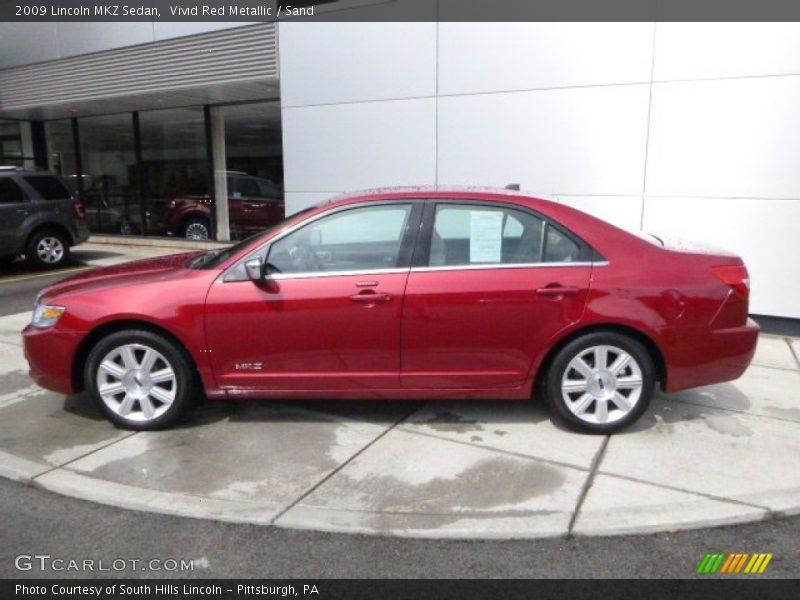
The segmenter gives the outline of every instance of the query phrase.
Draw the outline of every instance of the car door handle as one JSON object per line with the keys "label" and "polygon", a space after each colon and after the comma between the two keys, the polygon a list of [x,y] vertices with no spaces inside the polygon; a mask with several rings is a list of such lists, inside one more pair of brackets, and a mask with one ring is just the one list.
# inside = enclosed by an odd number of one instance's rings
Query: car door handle
{"label": "car door handle", "polygon": [[550,284],[550,285],[537,289],[536,292],[540,295],[553,297],[560,296],[570,296],[578,294],[580,290],[576,287],[566,286],[562,286],[558,284]]}
{"label": "car door handle", "polygon": [[391,301],[394,297],[390,294],[386,293],[377,293],[368,289],[356,294],[352,295],[349,297],[352,301],[360,303],[369,304],[383,303]]}

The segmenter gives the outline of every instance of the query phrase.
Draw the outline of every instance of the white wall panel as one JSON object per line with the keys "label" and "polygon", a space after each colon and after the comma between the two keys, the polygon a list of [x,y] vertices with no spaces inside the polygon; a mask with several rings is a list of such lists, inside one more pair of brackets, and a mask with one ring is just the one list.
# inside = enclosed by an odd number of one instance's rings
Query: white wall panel
{"label": "white wall panel", "polygon": [[650,81],[654,27],[652,23],[441,23],[439,31],[439,93],[453,94],[555,87]]}
{"label": "white wall panel", "polygon": [[800,76],[789,77],[741,79],[655,84],[653,90],[647,176],[647,195],[677,195],[800,198],[800,94]]}
{"label": "white wall panel", "polygon": [[645,231],[675,235],[731,250],[742,256],[751,275],[751,313],[800,318],[800,236],[796,233],[800,219],[800,201],[791,200],[706,199],[702,198],[646,198],[644,217]]}
{"label": "white wall panel", "polygon": [[659,23],[657,27],[654,78],[658,80],[693,79],[800,73],[800,23]]}
{"label": "white wall panel", "polygon": [[336,23],[282,22],[279,26],[279,46],[282,102],[284,106],[290,106],[430,96],[435,94],[436,23]]}
{"label": "white wall panel", "polygon": [[604,195],[633,195],[642,193],[648,98],[648,84],[589,88],[446,97],[439,99],[439,184],[501,185],[511,182],[521,183],[523,188],[545,194]]}
{"label": "white wall panel", "polygon": [[59,49],[59,58],[62,58],[112,49],[116,48],[153,42],[153,24],[149,22],[62,22],[57,24],[57,30]]}
{"label": "white wall panel", "polygon": [[636,231],[640,230],[642,202],[642,196],[562,196],[555,197],[557,201],[602,219],[612,224],[627,230]]}
{"label": "white wall panel", "polygon": [[327,192],[384,186],[430,184],[434,183],[436,158],[435,153],[435,99],[422,99],[295,108],[283,108],[284,176],[286,190],[304,192],[314,191]]}
{"label": "white wall panel", "polygon": [[10,68],[20,65],[58,59],[58,49],[57,24],[53,22],[25,23],[6,22],[0,22],[0,69]]}
{"label": "white wall panel", "polygon": [[310,192],[285,192],[285,212],[287,216],[295,213],[305,208],[325,201],[339,194],[338,193]]}

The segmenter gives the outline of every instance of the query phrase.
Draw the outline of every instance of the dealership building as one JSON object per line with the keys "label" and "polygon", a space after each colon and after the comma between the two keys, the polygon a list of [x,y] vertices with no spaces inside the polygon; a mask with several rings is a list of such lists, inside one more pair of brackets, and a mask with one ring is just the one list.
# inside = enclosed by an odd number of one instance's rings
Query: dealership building
{"label": "dealership building", "polygon": [[123,23],[0,23],[0,164],[46,167],[60,173],[84,199],[91,228],[100,235],[185,235],[187,223],[170,223],[169,208],[185,197],[206,208],[208,236],[219,239],[237,238],[251,229],[261,205],[283,203],[286,215],[348,190],[420,184],[498,186],[519,182],[523,190],[580,208],[627,229],[685,237],[734,251],[744,258],[752,276],[752,312],[800,319],[800,24],[367,22],[361,23],[288,22],[251,24],[152,21]]}

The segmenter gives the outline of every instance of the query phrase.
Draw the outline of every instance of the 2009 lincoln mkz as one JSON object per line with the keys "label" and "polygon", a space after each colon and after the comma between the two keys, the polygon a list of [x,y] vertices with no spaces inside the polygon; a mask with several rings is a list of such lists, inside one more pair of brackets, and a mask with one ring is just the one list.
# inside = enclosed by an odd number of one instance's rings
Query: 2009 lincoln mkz
{"label": "2009 lincoln mkz", "polygon": [[748,316],[749,279],[741,258],[729,253],[632,234],[570,207],[504,190],[416,188],[377,191],[352,195],[306,210],[230,248],[143,260],[83,273],[46,288],[38,298],[31,324],[22,332],[32,377],[42,386],[68,395],[85,389],[112,422],[129,429],[154,429],[171,425],[203,393],[210,398],[401,398],[545,399],[557,419],[578,429],[606,433],[628,426],[646,410],[657,384],[667,392],[739,378],[752,361],[759,328]]}

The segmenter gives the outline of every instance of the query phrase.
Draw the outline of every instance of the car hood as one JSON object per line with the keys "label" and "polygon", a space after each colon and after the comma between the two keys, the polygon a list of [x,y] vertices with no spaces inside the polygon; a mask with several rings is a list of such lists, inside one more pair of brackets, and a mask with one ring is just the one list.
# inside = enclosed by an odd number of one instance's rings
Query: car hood
{"label": "car hood", "polygon": [[41,301],[46,302],[55,297],[73,293],[124,285],[140,284],[152,281],[157,281],[176,276],[187,270],[186,264],[192,258],[204,253],[204,251],[189,252],[133,261],[112,266],[93,269],[72,276],[45,288],[40,295]]}

